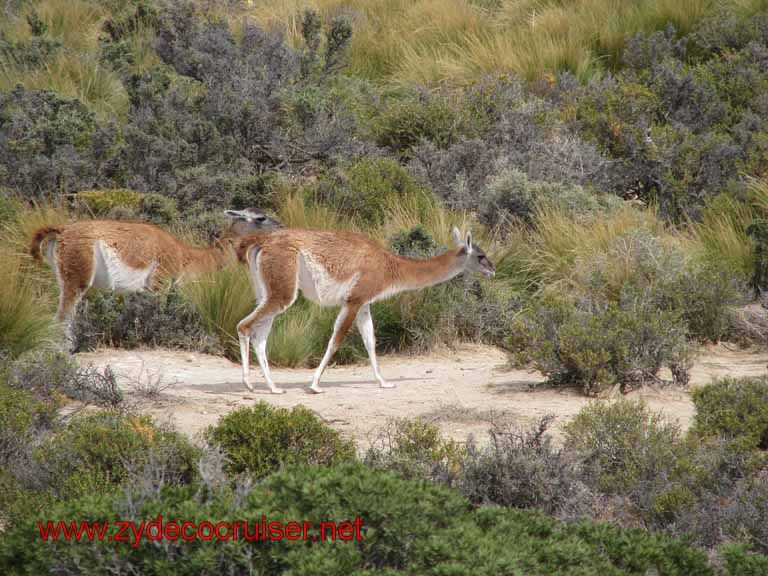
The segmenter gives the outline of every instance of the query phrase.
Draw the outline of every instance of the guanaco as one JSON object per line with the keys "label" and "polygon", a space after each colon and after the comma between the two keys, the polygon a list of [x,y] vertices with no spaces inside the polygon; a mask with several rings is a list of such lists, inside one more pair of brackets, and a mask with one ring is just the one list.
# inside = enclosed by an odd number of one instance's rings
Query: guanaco
{"label": "guanaco", "polygon": [[241,210],[226,210],[224,214],[232,220],[223,238],[206,247],[194,247],[156,226],[147,223],[105,220],[85,220],[61,226],[50,226],[37,229],[30,243],[30,253],[35,260],[42,263],[44,250],[48,262],[55,272],[60,290],[60,295],[57,319],[63,323],[70,350],[75,348],[73,323],[78,303],[88,289],[92,287],[121,292],[141,291],[154,288],[164,279],[213,271],[223,266],[231,256],[233,239],[255,231],[267,231],[279,229],[281,224],[254,207]]}
{"label": "guanaco", "polygon": [[350,232],[285,229],[267,233],[257,232],[243,237],[235,243],[238,258],[248,266],[258,301],[256,309],[238,324],[243,383],[249,390],[253,390],[249,380],[249,345],[251,340],[266,383],[272,393],[283,393],[272,381],[266,351],[266,344],[274,319],[294,303],[300,290],[305,297],[323,306],[341,306],[328,347],[308,389],[315,394],[323,392],[319,385],[322,374],[354,322],[358,325],[374,374],[382,389],[395,387],[382,377],[377,364],[374,329],[370,309],[371,303],[405,291],[416,290],[444,282],[465,271],[478,272],[487,277],[495,276],[495,268],[480,247],[473,243],[471,232],[463,238],[455,227],[452,232],[457,247],[440,255],[426,259],[411,259],[392,254],[364,235]]}

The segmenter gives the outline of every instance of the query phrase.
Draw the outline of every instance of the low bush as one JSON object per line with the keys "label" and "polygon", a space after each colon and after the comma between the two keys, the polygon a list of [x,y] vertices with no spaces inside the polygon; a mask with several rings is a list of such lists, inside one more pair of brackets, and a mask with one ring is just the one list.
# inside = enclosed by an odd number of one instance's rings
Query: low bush
{"label": "low bush", "polygon": [[258,478],[266,476],[286,465],[302,464],[330,465],[355,459],[354,444],[328,426],[312,411],[302,406],[297,406],[290,410],[273,406],[265,402],[260,402],[252,407],[238,409],[221,418],[218,423],[207,430],[206,435],[208,442],[221,448],[228,459],[227,471],[237,474],[246,472]]}
{"label": "low bush", "polygon": [[743,450],[768,450],[768,378],[763,377],[743,378],[733,378],[727,377],[693,389],[691,394],[696,410],[691,433],[702,439],[725,438],[736,441],[736,446]]}
{"label": "low bush", "polygon": [[119,209],[135,210],[139,207],[142,197],[140,193],[127,189],[95,189],[78,192],[75,196],[77,207],[82,211],[98,218],[104,218],[114,210]]}
{"label": "low bush", "polygon": [[652,412],[644,403],[623,400],[609,403],[595,402],[583,409],[565,426],[565,448],[587,459],[586,463],[601,489],[606,492],[630,492],[635,486],[667,476],[674,468],[684,449],[679,427],[667,421],[657,413]]}
{"label": "low bush", "polygon": [[470,110],[465,104],[449,94],[431,94],[425,91],[411,93],[402,98],[389,100],[374,117],[372,124],[372,130],[376,144],[402,157],[409,157],[412,148],[424,141],[429,141],[441,149],[449,147],[462,138],[478,134],[479,118],[472,115]]}
{"label": "low bush", "polygon": [[42,350],[24,356],[9,365],[4,375],[8,386],[31,393],[37,400],[56,408],[66,397],[86,403],[117,409],[122,409],[123,395],[118,386],[115,375],[108,367],[101,372],[91,366],[80,366],[66,353]]}
{"label": "low bush", "polygon": [[186,300],[177,286],[171,285],[156,292],[119,293],[94,290],[90,290],[79,306],[75,321],[75,338],[79,350],[87,350],[105,346],[133,349],[141,346],[175,348],[207,352],[217,352],[222,348],[216,340],[214,332],[209,332],[205,322],[194,308]]}
{"label": "low bush", "polygon": [[29,478],[31,470],[26,471],[27,481],[38,491],[48,492],[58,498],[69,498],[97,494],[109,494],[118,486],[128,481],[148,466],[154,467],[158,476],[162,477],[167,484],[189,483],[194,476],[196,463],[199,453],[182,434],[156,427],[148,417],[138,416],[125,416],[115,412],[106,411],[79,415],[63,429],[51,437],[36,450],[34,457],[36,479]]}
{"label": "low bush", "polygon": [[389,206],[410,199],[417,201],[421,200],[424,205],[428,204],[427,191],[416,183],[406,169],[390,158],[364,158],[326,177],[319,182],[316,195],[318,200],[328,203],[343,215],[368,226],[375,226],[380,224],[386,219]]}
{"label": "low bush", "polygon": [[450,483],[450,478],[457,474],[465,454],[464,450],[457,442],[442,439],[438,426],[419,419],[397,419],[389,421],[367,451],[365,457],[365,463],[375,468],[383,468],[395,472],[405,478],[421,478]]}
{"label": "low bush", "polygon": [[677,311],[663,312],[648,302],[628,300],[623,306],[608,302],[575,301],[570,298],[554,295],[547,295],[514,321],[507,343],[519,364],[531,363],[557,385],[579,386],[588,394],[598,393],[616,385],[623,389],[654,380],[661,367],[666,365],[671,368],[676,381],[686,384],[691,348],[686,339],[686,330]]}
{"label": "low bush", "polygon": [[[145,574],[162,573],[170,555],[176,575],[237,571],[243,567],[261,573],[297,572],[341,575],[354,573],[425,574],[471,573],[481,575],[524,572],[530,575],[603,573],[607,574],[711,576],[705,555],[679,541],[634,530],[627,531],[599,523],[561,524],[534,513],[485,507],[470,513],[468,502],[451,491],[420,482],[400,479],[391,474],[356,465],[327,468],[292,468],[268,478],[245,496],[237,496],[227,487],[202,496],[187,488],[171,488],[131,505],[134,520],[155,520],[160,512],[164,522],[185,520],[200,523],[216,518],[235,518],[247,522],[303,520],[311,523],[312,535],[325,520],[353,522],[360,517],[360,540],[331,542],[282,540],[255,543],[242,537],[223,544],[215,540],[166,541],[162,547],[144,537],[136,546],[116,546],[108,542],[42,542],[35,522],[29,521],[7,533],[0,544],[0,567],[8,574],[74,570],[92,572],[133,570]],[[43,518],[93,521],[123,518],[128,505],[125,496],[94,496],[53,507]],[[254,527],[251,523],[247,533],[253,535]]]}
{"label": "low bush", "polygon": [[23,452],[38,434],[51,428],[56,421],[56,405],[49,406],[37,400],[28,391],[12,388],[5,384],[0,384],[0,439],[0,469],[8,468],[17,460],[23,457]]}
{"label": "low bush", "polygon": [[531,181],[526,174],[518,169],[504,167],[488,178],[483,189],[476,192],[480,221],[490,228],[498,228],[506,232],[519,221],[531,224],[540,208],[558,209],[576,221],[588,220],[618,207],[621,202],[614,196],[599,195],[580,186],[567,183]]}
{"label": "low bush", "polygon": [[737,575],[750,576],[760,576],[768,572],[768,556],[750,553],[748,549],[744,546],[736,544],[732,544],[723,547],[721,553],[727,574],[735,576]]}
{"label": "low bush", "polygon": [[580,476],[579,460],[568,451],[555,447],[550,436],[546,432],[553,418],[545,417],[535,426],[527,430],[506,426],[494,426],[490,431],[490,442],[486,447],[473,441],[469,443],[460,478],[459,489],[474,505],[492,504],[516,508],[535,508],[551,515],[556,515],[565,507],[565,503],[576,498],[583,486]]}

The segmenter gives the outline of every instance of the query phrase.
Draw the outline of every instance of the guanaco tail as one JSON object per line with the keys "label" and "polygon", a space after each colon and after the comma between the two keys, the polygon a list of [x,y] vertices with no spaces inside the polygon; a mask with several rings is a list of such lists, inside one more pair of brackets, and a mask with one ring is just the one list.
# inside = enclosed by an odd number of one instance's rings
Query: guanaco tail
{"label": "guanaco tail", "polygon": [[204,248],[191,246],[156,226],[146,223],[104,220],[87,220],[61,226],[51,226],[38,229],[34,234],[30,244],[30,253],[35,260],[42,262],[44,253],[49,264],[55,271],[60,290],[60,296],[57,319],[65,324],[65,334],[71,351],[75,348],[73,324],[77,306],[85,292],[92,287],[121,292],[141,291],[154,288],[165,279],[214,271],[233,258],[232,243],[237,238],[253,232],[275,230],[282,226],[255,207],[242,210],[228,210],[224,212],[232,221],[223,238]]}

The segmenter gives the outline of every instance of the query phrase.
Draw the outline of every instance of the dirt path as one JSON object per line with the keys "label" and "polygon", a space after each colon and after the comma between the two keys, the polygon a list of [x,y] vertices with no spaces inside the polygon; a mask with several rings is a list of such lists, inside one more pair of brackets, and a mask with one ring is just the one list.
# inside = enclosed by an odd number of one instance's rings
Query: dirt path
{"label": "dirt path", "polygon": [[[101,367],[109,365],[118,376],[121,386],[130,392],[138,385],[145,388],[160,380],[162,391],[157,398],[142,401],[142,410],[190,435],[196,434],[233,409],[262,400],[287,408],[304,403],[340,431],[354,435],[361,447],[368,445],[389,418],[423,416],[438,424],[444,433],[458,440],[464,440],[469,432],[484,438],[490,418],[504,419],[523,425],[547,414],[555,415],[554,432],[590,400],[574,390],[531,389],[531,385],[543,381],[539,373],[506,368],[506,355],[498,349],[481,346],[463,346],[457,349],[422,357],[389,356],[382,359],[382,373],[398,387],[392,390],[379,390],[368,365],[329,367],[322,382],[326,394],[308,395],[305,390],[313,371],[305,369],[273,369],[275,381],[288,391],[283,395],[268,395],[257,368],[251,373],[257,389],[252,394],[241,387],[239,365],[222,358],[193,353],[158,350],[125,351],[108,349],[77,355],[80,362]],[[766,374],[768,354],[733,351],[723,346],[704,349],[692,371],[692,387],[709,382],[712,378],[725,375],[742,376]],[[682,390],[647,388],[629,395],[644,398],[652,408],[663,412],[687,429],[694,412],[688,393]]]}

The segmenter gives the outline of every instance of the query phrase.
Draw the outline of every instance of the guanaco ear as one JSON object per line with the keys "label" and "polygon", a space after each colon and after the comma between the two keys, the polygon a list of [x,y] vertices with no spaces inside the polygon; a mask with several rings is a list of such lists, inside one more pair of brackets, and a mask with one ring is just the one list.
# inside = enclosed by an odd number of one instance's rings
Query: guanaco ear
{"label": "guanaco ear", "polygon": [[244,211],[228,210],[224,210],[224,214],[230,218],[240,220],[249,220],[248,215]]}
{"label": "guanaco ear", "polygon": [[468,252],[472,252],[473,248],[471,231],[470,233],[468,230],[466,238],[466,245]]}
{"label": "guanaco ear", "polygon": [[463,245],[461,237],[461,233],[457,227],[454,227],[452,231],[455,244],[458,246],[462,246]]}

